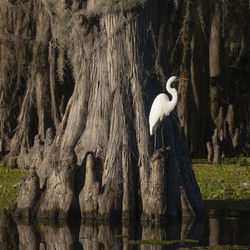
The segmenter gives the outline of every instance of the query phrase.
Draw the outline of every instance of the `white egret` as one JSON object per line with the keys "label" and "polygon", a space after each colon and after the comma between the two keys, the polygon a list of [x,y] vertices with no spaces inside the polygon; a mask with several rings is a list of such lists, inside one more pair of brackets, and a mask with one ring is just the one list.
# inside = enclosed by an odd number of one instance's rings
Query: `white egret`
{"label": "white egret", "polygon": [[175,88],[171,87],[171,84],[175,82],[179,82],[179,80],[189,80],[186,78],[181,78],[174,76],[173,76],[168,79],[166,86],[166,89],[168,92],[172,97],[171,102],[168,96],[164,93],[159,94],[154,100],[150,111],[149,117],[150,135],[154,135],[155,137],[154,145],[155,147],[156,139],[156,133],[157,129],[163,121],[165,117],[170,115],[170,114],[174,109],[177,104],[178,98],[178,94]]}

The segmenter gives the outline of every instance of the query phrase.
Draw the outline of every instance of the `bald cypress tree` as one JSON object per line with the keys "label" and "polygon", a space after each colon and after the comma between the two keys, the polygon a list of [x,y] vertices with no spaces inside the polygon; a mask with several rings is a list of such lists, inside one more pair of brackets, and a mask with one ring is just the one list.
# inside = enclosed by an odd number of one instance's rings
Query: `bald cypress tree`
{"label": "bald cypress tree", "polygon": [[[133,0],[129,1],[103,1],[99,0],[77,1],[9,1],[5,0],[0,3],[0,21],[1,29],[0,40],[1,70],[0,85],[1,91],[0,152],[6,164],[30,169],[30,175],[21,183],[15,209],[15,215],[65,218],[72,212],[80,213],[83,218],[111,219],[114,215],[125,218],[141,215],[143,219],[149,219],[156,215],[204,215],[204,210],[199,189],[192,171],[188,147],[195,154],[205,152],[207,141],[213,155],[215,146],[220,147],[218,152],[221,157],[222,142],[228,141],[230,145],[239,145],[239,139],[247,126],[248,115],[243,116],[242,121],[236,127],[234,114],[235,105],[228,106],[228,115],[219,115],[220,105],[209,101],[215,98],[213,86],[224,93],[233,93],[227,84],[224,92],[224,81],[220,81],[220,86],[210,84],[210,78],[214,79],[211,60],[217,60],[213,52],[217,48],[221,54],[221,30],[227,32],[226,24],[218,29],[217,24],[218,15],[223,15],[221,21],[229,16],[226,4],[222,5],[225,11],[221,14],[214,3],[201,2],[195,6],[191,1],[182,2]],[[149,134],[148,118],[150,107],[156,95],[164,90],[167,78],[173,74],[189,77],[189,83],[180,82],[179,87],[180,96],[177,111],[172,112],[163,124],[164,144],[167,149],[158,144],[158,150],[153,151],[153,140]],[[242,49],[239,55],[239,64],[244,54],[244,47],[247,37],[242,33]],[[223,121],[227,121],[229,136],[226,132],[220,137]],[[242,19],[248,14],[238,6],[237,10],[242,11]],[[220,45],[215,48],[214,39],[220,39]],[[211,143],[215,131],[219,131],[215,140]],[[205,52],[207,60],[199,55]],[[226,52],[232,47],[225,47]],[[161,137],[159,130],[156,137]],[[214,35],[218,31],[219,37]]]}

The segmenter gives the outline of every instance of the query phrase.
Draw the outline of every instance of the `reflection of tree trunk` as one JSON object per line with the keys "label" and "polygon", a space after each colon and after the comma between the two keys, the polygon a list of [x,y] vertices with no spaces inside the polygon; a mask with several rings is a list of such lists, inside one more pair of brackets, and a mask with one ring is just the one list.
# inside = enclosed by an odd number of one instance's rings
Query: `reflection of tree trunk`
{"label": "reflection of tree trunk", "polygon": [[98,229],[97,225],[93,224],[94,225],[89,225],[81,224],[79,235],[79,241],[83,248],[84,249],[88,249],[99,250],[98,233]]}
{"label": "reflection of tree trunk", "polygon": [[218,218],[209,218],[209,246],[215,246],[219,245],[219,222]]}
{"label": "reflection of tree trunk", "polygon": [[122,239],[118,238],[116,238],[117,234],[119,237],[121,234],[121,227],[117,226],[105,225],[100,225],[94,224],[86,225],[82,224],[80,229],[79,240],[82,245],[83,249],[91,249],[95,250],[104,249],[122,249],[123,245],[122,243]]}
{"label": "reflection of tree trunk", "polygon": [[138,230],[139,226],[134,224],[130,225],[123,224],[122,227],[123,243],[123,250],[125,250],[129,249],[129,245],[130,246],[128,241],[132,239],[135,239],[136,237],[136,231]]}
{"label": "reflection of tree trunk", "polygon": [[[112,224],[102,224],[98,225],[97,221],[89,220],[84,224],[79,225],[77,221],[71,221],[72,225],[69,225],[60,221],[37,220],[34,224],[15,218],[17,225],[14,222],[11,217],[9,217],[5,214],[0,214],[0,243],[1,249],[17,249],[18,240],[19,238],[19,249],[38,249],[42,250],[47,249],[89,249],[93,250],[106,249],[127,249],[132,247],[127,241],[136,239],[141,240],[150,240],[155,239],[160,241],[163,240],[179,240],[183,242],[173,243],[176,246],[180,244],[184,247],[188,247],[191,243],[184,241],[188,239],[194,239],[199,240],[202,232],[202,221],[194,220],[194,218],[184,218],[181,224],[179,220],[170,221],[164,226],[161,224],[154,225],[151,223],[135,224],[133,223],[129,224],[125,221]],[[140,249],[155,249],[156,246],[142,245]],[[156,248],[163,249],[160,245]]]}
{"label": "reflection of tree trunk", "polygon": [[36,235],[36,233],[31,225],[27,225],[19,224],[18,222],[17,227],[19,239],[19,249],[28,250],[33,250],[37,249],[37,246],[39,242],[39,240]]}
{"label": "reflection of tree trunk", "polygon": [[[178,221],[168,221],[166,227],[160,225],[156,226],[148,225],[143,225],[142,228],[142,236],[138,238],[144,240],[146,240],[155,239],[161,241],[161,240],[174,241],[179,241],[176,245],[173,241],[173,243],[175,246],[179,245],[185,248],[186,247],[192,246],[193,243],[185,242],[189,240],[187,239],[200,240],[203,232],[203,225],[204,221],[189,217],[183,217],[181,223]],[[151,248],[147,248],[150,247],[146,245],[144,246],[142,245],[140,249],[151,249]],[[156,246],[152,246],[153,250]],[[159,246],[159,250],[163,248]]]}
{"label": "reflection of tree trunk", "polygon": [[116,240],[115,235],[121,235],[121,228],[119,227],[115,227],[113,228],[109,226],[101,225],[98,228],[98,240],[104,247],[104,249],[122,249],[122,241],[121,239],[117,239]]}
{"label": "reflection of tree trunk", "polygon": [[0,211],[0,249],[18,249],[18,233],[16,225],[12,217],[8,214],[2,211]]}
{"label": "reflection of tree trunk", "polygon": [[181,228],[180,239],[182,241],[187,241],[185,240],[189,239],[189,234],[193,225],[195,221],[195,218],[185,217],[182,220],[182,224]]}
{"label": "reflection of tree trunk", "polygon": [[59,225],[56,227],[52,225],[47,224],[49,225],[43,224],[42,222],[38,224],[41,237],[41,241],[45,244],[45,249],[59,249],[68,250],[72,249],[74,242],[74,238],[68,226],[66,225]]}
{"label": "reflection of tree trunk", "polygon": [[[163,232],[165,232],[163,228],[159,227],[153,227],[149,225],[146,225],[142,227],[142,233],[141,240],[153,240],[151,239],[160,240],[158,241],[162,240]],[[158,250],[162,248],[160,245],[149,245],[145,244],[144,246],[143,243],[140,247],[141,250],[149,250],[154,249]]]}

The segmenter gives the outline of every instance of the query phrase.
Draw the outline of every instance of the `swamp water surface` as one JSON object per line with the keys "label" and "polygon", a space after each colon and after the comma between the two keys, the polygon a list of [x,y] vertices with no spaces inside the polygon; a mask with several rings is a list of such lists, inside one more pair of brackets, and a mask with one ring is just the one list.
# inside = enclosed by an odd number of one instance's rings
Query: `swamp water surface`
{"label": "swamp water surface", "polygon": [[250,249],[250,212],[228,211],[219,214],[217,210],[210,210],[207,218],[201,219],[195,219],[185,218],[182,222],[168,221],[166,225],[162,226],[154,226],[147,224],[133,223],[129,225],[125,223],[121,224],[117,223],[110,225],[105,225],[89,223],[82,224],[76,221],[72,221],[68,223],[41,221],[20,221],[3,212],[0,213],[0,250],[11,249],[40,249],[38,250],[53,249],[63,250],[70,249],[91,249],[95,250],[103,249],[107,250],[112,249]]}

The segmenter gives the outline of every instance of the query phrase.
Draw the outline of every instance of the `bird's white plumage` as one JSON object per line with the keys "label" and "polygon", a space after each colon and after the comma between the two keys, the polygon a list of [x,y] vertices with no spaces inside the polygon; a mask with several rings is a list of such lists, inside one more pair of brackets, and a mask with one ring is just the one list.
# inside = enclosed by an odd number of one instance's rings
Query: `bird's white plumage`
{"label": "bird's white plumage", "polygon": [[155,98],[153,103],[151,107],[149,118],[150,131],[150,135],[154,135],[161,122],[162,122],[165,116],[169,115],[170,114],[165,114],[164,106],[165,108],[169,103],[170,101],[167,95],[163,93],[161,93]]}
{"label": "bird's white plumage", "polygon": [[170,85],[174,82],[178,82],[179,78],[175,76],[173,76],[168,79],[166,86],[167,91],[171,94],[172,98],[171,101],[169,99],[167,95],[163,93],[159,94],[154,100],[150,110],[149,119],[150,131],[150,135],[154,135],[155,134],[157,129],[165,117],[168,116],[175,107],[177,103],[178,98],[178,94],[174,87],[173,89]]}

